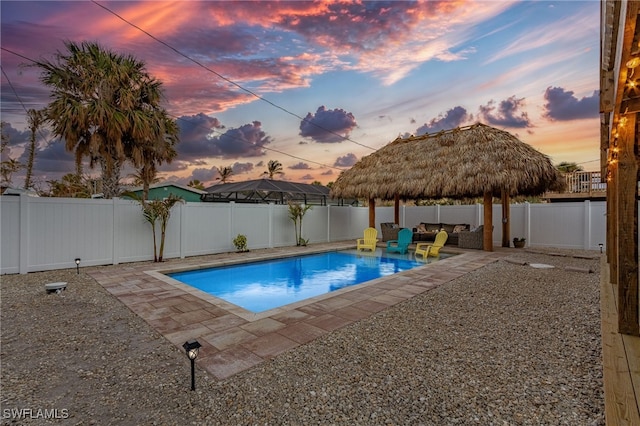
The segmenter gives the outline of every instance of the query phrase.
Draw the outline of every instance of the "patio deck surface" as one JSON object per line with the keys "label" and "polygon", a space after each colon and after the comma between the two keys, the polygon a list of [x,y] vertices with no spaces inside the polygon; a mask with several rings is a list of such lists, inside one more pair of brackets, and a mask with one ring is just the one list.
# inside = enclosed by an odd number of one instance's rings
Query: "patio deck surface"
{"label": "patio deck surface", "polygon": [[251,251],[247,253],[228,253],[182,259],[171,259],[160,264],[140,263],[90,268],[87,272],[108,291],[141,317],[163,336],[182,350],[182,344],[189,339],[197,339],[202,346],[196,363],[218,379],[224,379],[298,346],[443,284],[495,261],[509,252],[457,251],[458,255],[400,273],[257,314],[250,313],[191,287],[166,278],[161,272],[172,271],[247,262],[331,250],[354,248],[353,241],[339,243],[318,244],[307,247],[291,247]]}

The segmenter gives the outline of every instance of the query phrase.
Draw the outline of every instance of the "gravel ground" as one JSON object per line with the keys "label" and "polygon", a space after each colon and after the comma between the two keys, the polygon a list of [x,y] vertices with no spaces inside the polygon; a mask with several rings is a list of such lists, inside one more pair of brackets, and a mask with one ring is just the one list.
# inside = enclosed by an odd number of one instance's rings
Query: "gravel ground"
{"label": "gravel ground", "polygon": [[[142,424],[175,425],[196,424],[251,425],[604,425],[604,401],[602,377],[599,300],[599,260],[571,257],[594,252],[552,250],[569,256],[519,251],[511,259],[557,266],[553,269],[537,269],[502,260],[288,352],[221,382],[197,368],[197,391],[189,391],[189,362],[183,354],[88,276],[72,270],[1,276],[1,394],[2,424]],[[43,283],[67,280],[69,289],[60,295],[44,293]],[[591,268],[595,273],[568,271],[564,267]],[[12,410],[21,410],[23,419],[12,417]]]}

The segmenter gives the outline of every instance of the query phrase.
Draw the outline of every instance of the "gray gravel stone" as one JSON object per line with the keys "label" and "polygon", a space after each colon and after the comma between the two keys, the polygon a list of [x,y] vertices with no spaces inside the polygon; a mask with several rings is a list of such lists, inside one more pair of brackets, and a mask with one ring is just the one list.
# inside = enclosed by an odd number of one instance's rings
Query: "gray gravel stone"
{"label": "gray gravel stone", "polygon": [[[24,424],[302,425],[604,425],[599,302],[599,259],[591,252],[554,250],[552,255],[522,251],[510,257],[515,263],[500,261],[290,351],[221,382],[197,368],[197,391],[190,392],[190,365],[185,355],[86,275],[72,270],[1,276],[1,400],[2,424]],[[59,419],[30,418],[15,419],[9,415],[11,409],[58,410]],[[44,283],[67,281],[67,290],[59,294],[45,294]],[[552,264],[554,269],[537,269],[517,262]],[[596,273],[584,273],[567,267],[591,270]]]}

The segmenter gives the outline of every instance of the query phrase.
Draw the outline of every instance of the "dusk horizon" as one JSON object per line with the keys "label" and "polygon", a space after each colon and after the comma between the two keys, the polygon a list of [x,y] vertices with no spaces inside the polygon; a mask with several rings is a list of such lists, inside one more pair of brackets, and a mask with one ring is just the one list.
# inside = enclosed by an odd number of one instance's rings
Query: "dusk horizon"
{"label": "dusk horizon", "polygon": [[[148,72],[163,83],[165,98],[162,105],[181,128],[176,160],[159,168],[159,178],[184,184],[197,179],[207,186],[217,183],[218,167],[233,167],[232,182],[261,178],[270,160],[279,160],[285,173],[277,178],[304,183],[336,181],[340,172],[399,137],[417,136],[480,122],[507,131],[551,158],[553,164],[573,162],[592,172],[600,168],[599,80],[600,2],[586,1],[557,1],[299,2],[143,2],[3,1],[1,7],[2,72],[1,95],[2,118],[10,149],[2,155],[26,162],[29,137],[25,110],[43,108],[49,101],[49,89],[39,82],[39,69],[29,64],[65,51],[64,41],[95,42],[113,52],[132,55],[145,63]],[[45,128],[39,134],[33,177],[39,185],[75,171],[75,157]],[[20,186],[25,172],[14,176],[14,186]],[[97,177],[100,168],[84,170]],[[122,178],[135,171],[127,166]]]}

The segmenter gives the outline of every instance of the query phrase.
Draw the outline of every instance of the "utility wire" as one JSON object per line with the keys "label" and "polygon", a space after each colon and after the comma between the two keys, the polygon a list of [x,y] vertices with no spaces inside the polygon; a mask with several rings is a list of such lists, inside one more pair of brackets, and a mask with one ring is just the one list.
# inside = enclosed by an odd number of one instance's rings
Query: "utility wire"
{"label": "utility wire", "polygon": [[[322,167],[330,168],[342,171],[345,169],[328,165],[311,160],[296,156],[274,148],[263,146],[261,148],[266,150],[275,152],[295,159],[318,165]],[[190,121],[182,117],[176,116],[167,112],[168,115],[178,120],[184,121],[192,125],[196,125],[198,127],[223,135],[237,141],[247,144],[251,144],[250,142],[221,132],[217,130]],[[0,47],[0,49],[15,55],[35,64],[41,63],[4,47]],[[10,85],[16,97],[19,101],[26,113],[28,111],[22,102],[6,74],[3,69],[2,71]]]}
{"label": "utility wire", "polygon": [[181,51],[151,34],[147,31],[134,24],[107,7],[102,5],[94,0],[90,1],[118,18],[127,24],[135,28],[148,36],[157,42],[163,45],[188,60],[192,62],[223,80],[262,101],[284,112],[327,132],[358,145],[374,151],[377,149],[353,140],[338,133],[317,124],[283,107],[282,107],[235,82],[187,55],[181,52]]}
{"label": "utility wire", "polygon": [[[0,64],[0,69],[2,73],[6,79],[13,93],[27,115],[29,117],[29,112],[27,108],[18,94],[16,90],[8,76],[3,68]],[[46,136],[42,132],[42,128],[37,128],[38,132],[43,140],[45,140],[45,143],[48,147],[54,138],[47,140]],[[1,48],[5,51],[7,49]]]}
{"label": "utility wire", "polygon": [[[206,126],[193,122],[183,117],[179,117],[172,114],[168,113],[168,115],[176,119],[207,130],[219,134],[219,135],[229,137],[240,142],[254,146],[250,142],[227,134],[220,131],[214,128],[210,128]],[[322,167],[330,168],[342,171],[345,170],[338,167],[328,165],[311,160],[296,156],[277,149],[265,146],[260,146],[260,148],[265,150],[272,151],[296,159],[321,166]]]}

